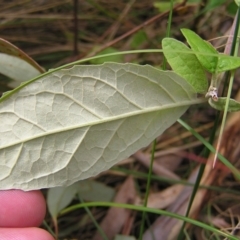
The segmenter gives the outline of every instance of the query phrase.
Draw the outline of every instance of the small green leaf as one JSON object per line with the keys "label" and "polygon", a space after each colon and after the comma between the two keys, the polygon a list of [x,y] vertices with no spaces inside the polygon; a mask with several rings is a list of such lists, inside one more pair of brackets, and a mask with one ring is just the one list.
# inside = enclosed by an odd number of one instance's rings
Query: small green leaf
{"label": "small green leaf", "polygon": [[[227,5],[226,9],[227,13],[234,16],[238,13],[237,12],[238,6],[233,2],[231,2]],[[240,2],[239,0],[238,2]]]}
{"label": "small green leaf", "polygon": [[48,209],[52,217],[52,218],[56,219],[59,212],[63,209],[70,204],[80,187],[79,183],[75,183],[70,186],[66,187],[57,187],[49,189],[47,195],[47,203]]}
{"label": "small green leaf", "polygon": [[236,69],[236,68],[240,67],[240,58],[234,57],[229,56],[224,54],[219,54],[219,56],[217,72],[224,72],[230,70]]}
{"label": "small green leaf", "polygon": [[130,45],[132,49],[138,49],[140,45],[142,45],[145,41],[146,43],[147,37],[147,36],[145,32],[143,31],[139,31],[135,34],[134,34],[131,40],[131,41]]}
{"label": "small green leaf", "polygon": [[162,42],[163,52],[166,58],[173,70],[185,79],[192,85],[196,92],[200,93],[204,93],[206,92],[208,87],[208,83],[205,72],[202,66],[195,55],[190,53],[182,53],[185,52],[191,52],[191,51],[186,45],[181,42],[171,38],[164,38]]}
{"label": "small green leaf", "polygon": [[238,5],[236,6],[240,6],[240,0],[235,0],[235,3]]}
{"label": "small green leaf", "polygon": [[80,198],[85,200],[88,201],[97,201],[110,202],[112,201],[115,194],[115,189],[108,186],[99,182],[87,179],[88,180],[83,180],[79,182],[78,194]]}
{"label": "small green leaf", "polygon": [[[163,0],[159,1],[156,1],[153,3],[154,7],[158,9],[159,12],[162,12],[169,11],[171,7],[171,1],[167,0],[163,1]],[[180,0],[173,0],[174,4],[176,3],[180,3],[182,1]]]}
{"label": "small green leaf", "polygon": [[[220,111],[224,111],[225,106],[227,97],[221,97],[217,99],[219,100],[217,101],[215,101],[210,98],[209,99],[209,104],[214,108]],[[228,113],[229,112],[235,112],[240,110],[240,102],[237,102],[237,101],[233,99],[229,99]]]}
{"label": "small green leaf", "polygon": [[[195,33],[192,31],[188,29],[181,29],[181,31],[187,40],[188,43],[193,51],[210,54],[214,54],[218,55],[218,53],[216,49],[209,43],[201,38]],[[215,73],[218,65],[218,57],[200,54],[196,54],[197,57],[199,61],[205,69],[212,73]]]}
{"label": "small green leaf", "polygon": [[227,1],[225,0],[210,0],[208,1],[207,2],[207,3],[203,11],[205,12],[213,10],[213,9],[218,7],[222,5]]}
{"label": "small green leaf", "polygon": [[[218,73],[234,69],[240,67],[240,58],[232,57],[229,56],[224,54],[219,54],[215,48],[209,43],[200,38],[199,36],[192,31],[188,29],[180,29],[187,40],[188,43],[191,47],[193,51],[204,53],[205,53],[209,55],[197,54],[196,55],[199,61],[205,69],[212,73]],[[212,54],[217,54],[218,56],[217,57],[213,56],[209,56]]]}

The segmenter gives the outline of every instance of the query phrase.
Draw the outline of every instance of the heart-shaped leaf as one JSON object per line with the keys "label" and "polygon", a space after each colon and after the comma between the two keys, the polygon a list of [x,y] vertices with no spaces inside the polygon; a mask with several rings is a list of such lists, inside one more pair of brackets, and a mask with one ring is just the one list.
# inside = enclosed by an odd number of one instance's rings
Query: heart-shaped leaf
{"label": "heart-shaped leaf", "polygon": [[200,93],[204,93],[207,91],[208,83],[205,72],[202,66],[195,55],[196,54],[191,54],[191,51],[186,45],[179,41],[171,38],[164,38],[162,42],[162,46],[164,54],[166,58],[173,70],[189,82],[194,88],[196,92]]}
{"label": "heart-shaped leaf", "polygon": [[[196,54],[197,57],[199,61],[205,69],[212,73],[218,73],[238,68],[240,65],[240,58],[238,58],[223,54],[219,54],[217,51],[211,44],[204,40],[200,38],[197,34],[192,31],[188,29],[181,29],[181,30],[192,50],[197,52],[201,52],[202,54]],[[217,56],[212,56],[212,55],[216,55]],[[206,55],[204,55],[205,52]]]}
{"label": "heart-shaped leaf", "polygon": [[[192,31],[188,29],[181,29],[182,32],[188,43],[193,51],[210,54],[214,54],[218,55],[218,53],[216,49],[209,43],[205,41]],[[197,57],[199,61],[205,69],[206,69],[212,73],[215,73],[217,69],[218,63],[218,56],[210,56],[202,54],[196,54]]]}
{"label": "heart-shaped leaf", "polygon": [[194,90],[186,81],[173,72],[166,72],[158,70],[150,66],[141,66],[133,64],[126,64],[108,63],[103,65],[93,66],[75,66],[70,69],[59,70],[44,76],[36,81],[32,81],[9,94],[5,94],[3,99],[0,103],[0,189],[19,189],[28,190],[69,185],[79,180],[88,178],[108,169],[115,164],[133,153],[140,148],[147,145],[180,117],[191,104],[199,103]]}

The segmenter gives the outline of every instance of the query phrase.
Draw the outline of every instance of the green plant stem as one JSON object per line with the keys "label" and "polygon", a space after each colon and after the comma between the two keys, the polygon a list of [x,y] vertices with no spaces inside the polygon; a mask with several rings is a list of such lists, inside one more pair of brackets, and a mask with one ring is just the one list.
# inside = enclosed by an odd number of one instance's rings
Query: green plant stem
{"label": "green plant stem", "polygon": [[[224,112],[220,129],[218,143],[217,141],[216,153],[214,159],[214,163],[215,163],[217,158],[217,154],[219,151],[223,134],[224,129],[225,127],[228,110],[229,105],[229,101],[231,94],[233,84],[234,76],[234,71],[231,71],[231,75],[228,88],[226,103],[225,105]],[[234,55],[236,56],[238,52],[239,44],[237,44],[239,40],[238,41],[238,36],[240,24],[240,7],[238,7],[237,17],[235,29],[233,39],[230,55]]]}
{"label": "green plant stem", "polygon": [[236,237],[232,236],[232,235],[225,232],[223,232],[209,225],[193,219],[187,218],[181,215],[166,211],[157,209],[140,206],[133,205],[127,204],[114,203],[106,202],[89,202],[91,203],[77,204],[66,208],[60,212],[60,215],[66,214],[72,211],[85,207],[115,207],[129,209],[139,211],[145,211],[149,213],[153,213],[155,214],[167,216],[178,219],[184,221],[213,232],[222,236],[226,237],[231,240],[240,240]]}
{"label": "green plant stem", "polygon": [[[51,69],[48,71],[28,81],[24,82],[19,86],[13,90],[5,93],[4,94],[0,99],[0,102],[4,101],[7,98],[27,85],[41,78],[59,70],[71,67],[75,65],[80,64],[91,61],[91,60],[100,58],[112,56],[117,55],[135,54],[142,53],[159,53],[163,52],[163,50],[155,49],[150,49],[146,50],[142,49],[143,50],[138,50],[124,51],[116,53],[112,53],[100,55],[92,57],[82,59],[66,64],[54,69]],[[196,54],[197,53],[196,52],[190,51],[178,51],[179,54],[184,53],[192,54]],[[215,54],[208,54],[200,52],[197,52],[198,55],[214,56],[218,56]],[[170,51],[168,52],[172,52],[176,53],[176,51]],[[234,57],[230,57],[228,58],[232,58]]]}
{"label": "green plant stem", "polygon": [[[89,216],[93,223],[97,229],[102,238],[102,239],[107,240],[108,240],[108,238],[103,230],[97,222],[89,209],[89,207],[85,206],[83,207]],[[82,204],[84,205],[85,203],[83,199],[79,197],[79,199],[81,203]]]}
{"label": "green plant stem", "polygon": [[[168,19],[168,23],[167,28],[166,37],[169,37],[170,35],[171,26],[173,11],[173,1],[171,0],[170,5],[171,3],[170,8],[170,10]],[[163,60],[162,69],[165,70],[166,70],[167,65],[167,61],[165,56],[164,55]]]}
{"label": "green plant stem", "polygon": [[[188,217],[190,212],[191,208],[193,202],[198,189],[199,189],[201,180],[204,172],[205,166],[205,164],[201,164],[199,170],[196,181],[194,185],[193,189],[189,202],[187,210],[185,216]],[[220,116],[219,112],[218,112],[210,138],[208,143],[212,145],[214,140],[217,129],[218,124]],[[181,240],[184,238],[184,234],[185,230],[186,222],[183,222],[181,229],[178,236],[177,240]],[[203,151],[202,156],[207,159],[210,153],[210,150],[206,145]],[[197,136],[199,134],[194,131],[194,129],[191,129],[193,135]],[[182,120],[178,120],[181,124],[186,126],[186,122],[185,124]],[[189,128],[188,130],[190,130]]]}
{"label": "green plant stem", "polygon": [[[216,159],[217,158],[223,132],[226,120],[231,92],[233,83],[233,72],[231,72],[231,76],[228,91],[226,104],[225,106],[223,118],[220,130],[219,138],[215,152],[214,163]],[[188,216],[195,196],[200,184],[201,179],[205,168],[205,164],[201,164],[200,167],[195,186],[194,187],[193,192],[192,192],[188,207],[186,214],[186,216]],[[233,43],[231,51],[231,56],[232,54],[237,52],[235,48],[235,46],[239,46],[235,43],[237,43],[237,39],[239,26],[239,20],[240,18],[239,9],[238,7],[237,19],[235,31],[234,36]],[[211,144],[213,144],[214,139],[220,117],[220,114],[218,113],[214,124],[214,128],[211,134],[211,136],[209,142]],[[182,240],[184,237],[184,230],[186,223],[187,222],[184,222],[181,229],[179,236],[178,235],[178,240]],[[205,148],[203,153],[203,157],[208,158],[210,151],[208,150],[211,150],[205,146]],[[236,173],[235,170],[234,171],[239,178],[239,173]],[[230,164],[227,160],[226,162]]]}
{"label": "green plant stem", "polygon": [[[151,179],[152,175],[152,171],[154,159],[155,152],[156,146],[156,139],[155,139],[152,146],[151,157],[150,167],[148,173],[147,183],[145,196],[144,203],[144,207],[147,207],[147,204],[149,195]],[[142,214],[141,224],[140,228],[139,239],[142,240],[144,228],[144,225],[146,216],[146,212],[144,211]]]}
{"label": "green plant stem", "polygon": [[[162,177],[157,176],[152,174],[151,179],[155,181],[164,182],[170,184],[181,184],[187,186],[194,186],[194,184],[189,182],[186,180],[180,180],[170,179]],[[116,167],[113,167],[112,170],[118,171],[134,177],[135,178],[143,179],[147,179],[148,175],[147,174],[136,171],[133,171],[128,169]],[[226,193],[233,194],[239,196],[240,196],[240,192],[237,190],[223,188],[216,186],[210,186],[200,185],[199,188],[204,189],[213,190],[211,191]]]}
{"label": "green plant stem", "polygon": [[[155,139],[153,143],[151,154],[151,161],[149,170],[148,175],[147,185],[146,190],[144,202],[144,207],[147,207],[148,198],[150,189],[150,187],[152,172],[153,164],[155,152],[157,142],[156,139]],[[166,37],[169,37],[170,35],[171,24],[172,20],[173,8],[173,0],[171,0],[170,3],[170,11],[168,20],[167,31]],[[142,214],[141,226],[140,227],[139,240],[142,240],[144,229],[146,214],[145,210]],[[163,65],[163,70],[167,69],[166,68],[166,59],[164,56]]]}
{"label": "green plant stem", "polygon": [[[204,144],[206,148],[207,148],[213,153],[217,152],[216,151],[214,147],[208,142],[199,134],[193,130],[190,126],[180,119],[177,121],[185,128],[189,131],[200,141]],[[239,170],[234,167],[225,157],[218,153],[218,157],[221,162],[233,173],[238,180],[240,180],[240,174]]]}
{"label": "green plant stem", "polygon": [[43,225],[51,235],[53,235],[54,238],[56,238],[56,234],[54,232],[51,228],[46,221],[45,219],[42,224],[43,224]]}

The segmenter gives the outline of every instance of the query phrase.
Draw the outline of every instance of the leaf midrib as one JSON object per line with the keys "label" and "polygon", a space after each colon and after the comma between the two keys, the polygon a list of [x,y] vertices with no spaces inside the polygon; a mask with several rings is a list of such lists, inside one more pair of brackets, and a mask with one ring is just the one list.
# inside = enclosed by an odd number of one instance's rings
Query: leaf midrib
{"label": "leaf midrib", "polygon": [[127,113],[111,117],[107,117],[103,119],[100,119],[96,121],[88,122],[83,124],[71,126],[72,127],[59,128],[52,131],[48,131],[44,133],[36,135],[36,136],[22,140],[16,141],[14,143],[0,147],[0,150],[6,148],[26,142],[39,138],[47,136],[53,134],[69,131],[85,127],[90,127],[95,125],[114,121],[130,117],[148,113],[153,112],[157,112],[163,110],[180,107],[188,106],[194,104],[198,104],[208,101],[204,98],[200,98],[196,99],[190,99],[187,101],[182,101],[179,103],[174,103],[166,104],[162,106],[153,107],[137,111]]}

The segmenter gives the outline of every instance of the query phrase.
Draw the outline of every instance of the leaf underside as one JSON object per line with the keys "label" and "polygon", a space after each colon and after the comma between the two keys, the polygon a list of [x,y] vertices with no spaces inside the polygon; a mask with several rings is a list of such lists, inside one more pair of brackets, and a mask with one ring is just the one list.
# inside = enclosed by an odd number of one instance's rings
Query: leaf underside
{"label": "leaf underside", "polygon": [[[208,101],[210,105],[214,108],[220,111],[224,111],[225,109],[225,107],[227,99],[226,97],[222,97],[218,98],[218,101],[211,100],[213,99],[211,98],[210,97]],[[240,111],[240,102],[237,101],[233,99],[229,99],[228,112],[233,112]]]}
{"label": "leaf underside", "polygon": [[0,103],[0,189],[17,189],[28,190],[69,185],[79,180],[88,178],[108,169],[121,160],[127,157],[142,147],[147,145],[180,117],[196,97],[193,88],[183,79],[173,72],[164,72],[149,66],[142,66],[131,64],[106,63],[102,65],[90,66],[77,66],[52,73],[24,87]]}

